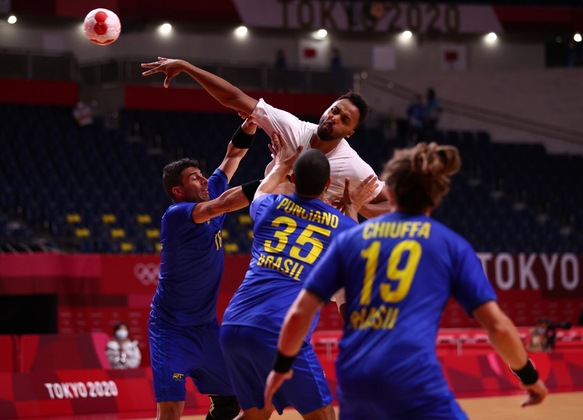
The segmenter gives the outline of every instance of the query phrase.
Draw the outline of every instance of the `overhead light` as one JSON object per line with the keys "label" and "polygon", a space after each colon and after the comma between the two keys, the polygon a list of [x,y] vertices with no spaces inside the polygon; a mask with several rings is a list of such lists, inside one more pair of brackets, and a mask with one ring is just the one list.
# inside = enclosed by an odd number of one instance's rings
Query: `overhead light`
{"label": "overhead light", "polygon": [[497,39],[498,38],[495,32],[489,32],[485,37],[486,42],[490,43],[494,43]]}
{"label": "overhead light", "polygon": [[10,15],[7,20],[7,21],[9,24],[13,24],[17,22],[17,17],[14,15]]}
{"label": "overhead light", "polygon": [[573,40],[577,42],[581,42],[583,38],[582,37],[580,33],[576,33],[573,37]]}
{"label": "overhead light", "polygon": [[236,28],[234,32],[236,37],[241,38],[243,38],[247,36],[248,32],[248,28],[245,26],[240,26]]}
{"label": "overhead light", "polygon": [[161,35],[169,35],[172,31],[172,25],[169,23],[165,23],[159,26],[158,30]]}
{"label": "overhead light", "polygon": [[323,39],[327,37],[328,33],[326,29],[320,29],[316,32],[315,37],[319,39]]}
{"label": "overhead light", "polygon": [[411,31],[407,30],[404,30],[401,35],[401,39],[406,40],[408,40],[412,38],[413,34]]}

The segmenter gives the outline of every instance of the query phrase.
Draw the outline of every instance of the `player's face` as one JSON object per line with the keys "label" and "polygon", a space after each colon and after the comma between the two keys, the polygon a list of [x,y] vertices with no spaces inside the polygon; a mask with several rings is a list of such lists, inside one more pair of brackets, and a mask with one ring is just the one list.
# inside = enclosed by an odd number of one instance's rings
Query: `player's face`
{"label": "player's face", "polygon": [[182,171],[182,201],[193,202],[209,201],[208,185],[208,181],[202,174],[199,168],[188,167]]}
{"label": "player's face", "polygon": [[317,130],[317,134],[321,141],[332,141],[349,137],[353,134],[358,122],[360,115],[358,108],[351,102],[347,99],[342,99],[333,103],[324,113],[320,119]]}

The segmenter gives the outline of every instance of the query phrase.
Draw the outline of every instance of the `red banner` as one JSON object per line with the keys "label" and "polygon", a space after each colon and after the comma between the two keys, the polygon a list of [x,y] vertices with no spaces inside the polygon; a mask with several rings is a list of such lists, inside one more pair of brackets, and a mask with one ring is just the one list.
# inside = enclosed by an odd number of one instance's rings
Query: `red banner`
{"label": "red banner", "polygon": [[[59,295],[59,332],[84,333],[99,331],[111,331],[112,316],[129,316],[138,324],[135,328],[144,339],[147,333],[143,321],[148,317],[150,301],[156,289],[159,266],[159,255],[92,255],[27,254],[13,255],[0,255],[0,291],[5,295],[46,293]],[[499,254],[479,253],[479,257],[486,273],[497,291],[500,305],[517,325],[532,325],[542,316],[550,317],[553,321],[577,324],[583,307],[583,255],[571,254]],[[230,299],[240,284],[247,269],[250,258],[248,254],[225,256],[225,268],[219,296],[217,314],[221,318]],[[453,299],[446,307],[441,326],[449,328],[476,327],[475,323]],[[319,329],[336,329],[341,325],[337,311],[332,304],[322,310]]]}
{"label": "red banner", "polygon": [[[106,413],[139,413],[144,417],[152,417],[156,410],[151,369],[147,368],[116,370],[93,368],[63,368],[63,358],[51,360],[45,359],[45,367],[23,372],[0,372],[0,419],[34,417],[61,416]],[[453,351],[438,353],[448,382],[458,398],[522,393],[518,385],[518,380],[503,361],[487,343],[465,343],[462,355]],[[531,356],[542,378],[551,392],[567,392],[583,390],[583,341],[560,342],[554,353],[532,353]],[[337,348],[337,336],[330,336],[330,346],[326,345],[328,337],[315,335],[313,339],[321,341],[314,346],[326,373],[330,387],[335,391],[336,383],[334,364]],[[187,383],[186,414],[204,414],[208,408],[208,398],[198,393],[190,379]],[[77,337],[55,336],[52,342],[47,342],[37,348],[38,357],[34,356],[32,366],[38,366],[39,357],[58,341],[65,346]],[[81,350],[78,345],[67,351],[70,356]],[[81,364],[86,363],[92,366],[97,362],[80,358]],[[88,342],[82,336],[79,341]]]}
{"label": "red banner", "polygon": [[540,290],[545,298],[560,297],[583,298],[583,255],[567,253],[563,254],[508,254],[504,253],[498,254],[480,253],[478,254],[488,278],[492,281],[496,288],[501,291],[514,290]]}
{"label": "red banner", "polygon": [[160,259],[160,255],[151,255],[142,254],[138,255],[103,255],[101,261],[102,272],[100,293],[107,294],[120,294],[141,293],[154,294],[158,281]]}
{"label": "red banner", "polygon": [[[144,417],[154,417],[156,410],[153,387],[152,372],[148,367],[124,370],[83,369],[73,370],[49,370],[27,373],[0,373],[0,418],[9,419],[31,417],[68,416],[87,414],[133,412],[144,413]],[[186,414],[202,414],[207,412],[209,404],[207,396],[199,394],[191,381],[187,381]]]}

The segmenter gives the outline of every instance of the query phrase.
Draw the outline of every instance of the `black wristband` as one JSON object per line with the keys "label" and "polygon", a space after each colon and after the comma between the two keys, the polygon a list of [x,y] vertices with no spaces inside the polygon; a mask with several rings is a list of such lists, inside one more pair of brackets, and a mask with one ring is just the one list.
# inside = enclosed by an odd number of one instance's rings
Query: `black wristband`
{"label": "black wristband", "polygon": [[531,385],[537,382],[539,378],[539,375],[535,368],[530,359],[528,359],[526,365],[522,368],[518,370],[512,370],[515,374],[521,381],[525,385]]}
{"label": "black wristband", "polygon": [[296,357],[296,356],[289,357],[284,355],[278,350],[276,359],[272,368],[275,372],[280,373],[287,373],[291,368]]}
{"label": "black wristband", "polygon": [[261,180],[256,180],[241,185],[244,194],[248,200],[250,204],[253,200],[254,196],[261,182]]}
{"label": "black wristband", "polygon": [[240,125],[233,135],[231,140],[233,145],[238,148],[242,149],[246,149],[250,148],[253,142],[255,137],[255,133],[253,134],[248,134],[244,132]]}

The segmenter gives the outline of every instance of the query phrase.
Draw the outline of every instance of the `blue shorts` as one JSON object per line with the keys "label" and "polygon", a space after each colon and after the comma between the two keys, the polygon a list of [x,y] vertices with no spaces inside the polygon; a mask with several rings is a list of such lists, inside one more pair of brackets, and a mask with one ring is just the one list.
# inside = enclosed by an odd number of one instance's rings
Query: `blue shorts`
{"label": "blue shorts", "polygon": [[220,327],[216,318],[212,324],[200,326],[184,327],[175,326],[164,321],[151,314],[149,321],[149,338],[151,365],[153,374],[156,402],[179,401],[185,401],[186,391],[186,378],[191,376],[200,394],[213,394],[225,396],[234,395],[220,347],[219,342]]}
{"label": "blue shorts", "polygon": [[[252,327],[232,325],[222,325],[220,339],[223,351],[235,393],[243,410],[249,409],[254,407],[260,409],[264,408],[264,393],[265,383],[273,365],[277,351],[278,334]],[[274,396],[272,402],[278,413],[282,414],[284,407],[293,406],[300,414],[305,415],[330,404],[333,398],[320,363],[311,345],[304,344],[293,365],[293,377],[286,381]]]}
{"label": "blue shorts", "polygon": [[383,399],[372,395],[367,397],[352,395],[347,395],[342,392],[341,384],[339,384],[337,396],[339,401],[339,415],[340,420],[358,420],[381,419],[391,420],[410,419],[453,420],[467,420],[468,418],[450,392],[446,394],[435,396],[421,396],[397,399],[391,398]]}

